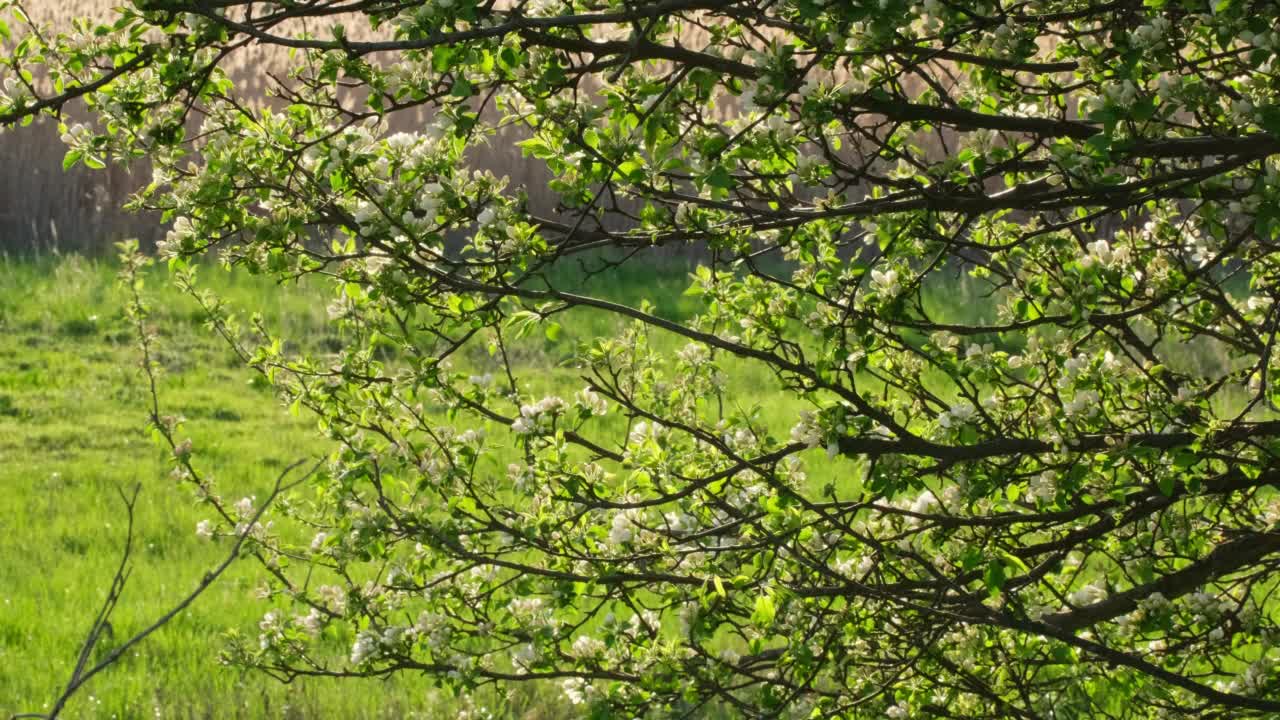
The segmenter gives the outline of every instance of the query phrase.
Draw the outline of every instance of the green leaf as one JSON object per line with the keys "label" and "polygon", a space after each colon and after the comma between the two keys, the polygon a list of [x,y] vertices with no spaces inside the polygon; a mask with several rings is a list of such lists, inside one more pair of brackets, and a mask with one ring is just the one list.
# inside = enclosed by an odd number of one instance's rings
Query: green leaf
{"label": "green leaf", "polygon": [[450,95],[456,97],[465,98],[470,97],[473,93],[473,85],[467,79],[459,77],[455,81],[450,91]]}
{"label": "green leaf", "polygon": [[532,155],[534,157],[541,159],[546,159],[558,155],[541,137],[533,137],[515,144],[522,149],[526,156]]}
{"label": "green leaf", "polygon": [[707,177],[706,180],[709,185],[720,190],[727,190],[731,189],[735,186],[735,182],[729,171],[723,165],[717,165]]}
{"label": "green leaf", "polygon": [[509,68],[516,68],[520,62],[520,57],[518,52],[513,47],[505,46],[499,51],[499,60],[502,66]]}
{"label": "green leaf", "polygon": [[1031,570],[1022,559],[1011,553],[1006,552],[1002,552],[1001,556],[1003,563],[1010,567],[1015,568],[1022,572],[1028,572]]}
{"label": "green leaf", "polygon": [[1199,462],[1199,458],[1195,453],[1185,450],[1179,450],[1174,454],[1173,461],[1173,465],[1176,469],[1185,470],[1195,465]]}
{"label": "green leaf", "polygon": [[771,596],[767,595],[761,595],[756,598],[754,605],[754,611],[751,617],[752,623],[761,629],[771,625],[776,615],[776,610],[774,602]]}
{"label": "green leaf", "polygon": [[1036,305],[1025,298],[1019,298],[1015,304],[1015,311],[1018,318],[1024,321],[1029,321],[1038,319],[1042,315]]}
{"label": "green leaf", "polygon": [[639,183],[645,181],[645,172],[642,164],[634,160],[629,160],[619,164],[617,170],[616,175],[623,179],[629,180],[634,183]]}
{"label": "green leaf", "polygon": [[999,593],[1007,581],[1006,569],[1002,561],[994,559],[989,561],[984,576],[984,583],[990,595],[995,595]]}

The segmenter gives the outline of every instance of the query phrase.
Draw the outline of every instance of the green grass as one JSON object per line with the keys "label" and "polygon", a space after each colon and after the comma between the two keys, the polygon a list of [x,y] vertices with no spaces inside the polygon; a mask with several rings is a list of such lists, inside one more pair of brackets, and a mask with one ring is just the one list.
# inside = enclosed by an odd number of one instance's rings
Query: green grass
{"label": "green grass", "polygon": [[[72,258],[34,262],[0,262],[0,440],[0,588],[0,716],[46,709],[65,683],[81,641],[115,571],[126,528],[119,490],[141,484],[135,531],[136,552],[125,597],[112,620],[117,640],[132,635],[177,602],[222,558],[226,548],[197,539],[194,526],[204,516],[189,487],[167,478],[167,454],[155,444],[145,426],[149,396],[133,332],[123,314],[125,300],[111,264]],[[289,685],[216,662],[226,630],[252,632],[267,607],[253,597],[262,572],[250,561],[235,567],[180,617],[137,647],[122,663],[95,678],[68,706],[67,718],[351,718],[454,717],[460,706],[419,676],[387,681],[299,681]],[[163,269],[149,274],[146,292],[157,342],[163,412],[184,416],[198,452],[198,461],[229,498],[265,493],[280,470],[297,459],[321,456],[330,449],[305,416],[295,419],[203,323],[195,302],[170,285]],[[201,282],[235,307],[262,311],[269,326],[309,349],[331,349],[340,340],[326,323],[328,287],[277,286],[263,279],[209,269]],[[697,301],[682,295],[689,282],[683,267],[646,266],[569,287],[635,305],[648,298],[661,316],[682,317],[695,310]],[[574,312],[557,344],[535,339],[521,349],[521,364],[538,368],[531,391],[570,394],[583,386],[579,373],[564,364],[573,342],[618,330],[619,321],[603,312]],[[562,717],[567,711],[557,693],[531,689],[506,707],[509,717]],[[745,393],[748,402],[760,403],[774,430],[785,435],[803,404],[783,394]],[[775,384],[762,367],[734,379],[758,389]],[[657,336],[653,342],[664,349],[681,347],[683,339]],[[472,363],[490,362],[482,353]]]}
{"label": "green grass", "polygon": [[[112,621],[116,639],[130,636],[184,596],[224,556],[225,548],[199,541],[192,529],[202,516],[189,489],[168,479],[165,456],[145,431],[147,394],[112,267],[73,258],[54,264],[0,264],[0,509],[0,716],[46,709],[67,679],[77,649],[114,573],[126,523],[117,489],[141,485],[136,521],[136,551],[126,595]],[[353,685],[314,681],[284,686],[264,676],[218,665],[219,635],[230,628],[252,628],[265,608],[252,598],[259,575],[251,563],[237,565],[187,612],[136,648],[120,665],[95,678],[69,706],[68,718],[447,717],[441,702],[421,679]],[[164,411],[185,416],[201,451],[200,461],[230,497],[265,492],[282,467],[295,460],[325,454],[327,447],[305,418],[293,419],[220,342],[199,326],[196,304],[165,283],[159,272],[150,287],[160,348]],[[318,293],[211,272],[208,281],[232,302],[261,308],[273,324],[317,341],[323,340],[324,300]]]}
{"label": "green grass", "polygon": [[[126,528],[118,490],[140,484],[134,563],[125,597],[113,619],[115,639],[130,636],[178,601],[222,558],[226,548],[197,540],[193,527],[204,516],[188,488],[167,478],[167,457],[144,428],[149,397],[133,333],[123,315],[125,301],[111,264],[73,258],[0,264],[0,541],[0,717],[45,709],[64,685],[83,635],[113,576]],[[97,678],[70,704],[68,718],[455,718],[462,702],[447,697],[425,678],[404,676],[388,681],[301,681],[288,685],[217,663],[223,632],[252,632],[267,607],[253,597],[262,572],[249,561],[234,568],[188,610],[116,666]],[[209,329],[194,301],[170,285],[163,269],[148,275],[147,294],[158,346],[163,412],[185,416],[198,452],[198,465],[215,478],[226,497],[265,493],[280,470],[297,459],[323,456],[330,448],[306,417],[293,417]],[[261,311],[268,326],[307,349],[330,351],[343,341],[326,321],[327,286],[275,285],[266,279],[208,269],[201,282],[237,308]],[[660,317],[683,318],[698,310],[699,300],[683,294],[689,282],[684,265],[641,264],[582,281],[569,269],[556,271],[557,286],[635,306],[647,299]],[[570,395],[584,383],[566,362],[574,342],[618,331],[620,319],[603,312],[580,309],[560,318],[565,330],[558,343],[531,337],[517,353],[521,366],[535,369],[525,390]],[[726,361],[737,401],[755,407],[774,435],[784,438],[805,402],[781,391],[767,367]],[[951,322],[975,322],[990,305],[965,278],[942,288],[930,304]],[[525,690],[505,710],[509,717],[548,718],[567,714],[556,692]],[[811,463],[809,477],[814,486],[857,481],[854,463]],[[658,332],[650,342],[665,352],[681,347],[686,340]],[[481,352],[461,360],[479,373],[494,361]],[[496,447],[490,459],[500,472],[509,448]],[[1198,362],[1222,362],[1209,347]]]}

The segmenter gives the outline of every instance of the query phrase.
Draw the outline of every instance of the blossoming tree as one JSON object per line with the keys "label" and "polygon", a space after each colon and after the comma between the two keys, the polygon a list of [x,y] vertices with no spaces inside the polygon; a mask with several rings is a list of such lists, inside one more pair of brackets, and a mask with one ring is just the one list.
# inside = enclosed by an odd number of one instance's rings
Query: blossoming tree
{"label": "blossoming tree", "polygon": [[[259,273],[332,277],[344,346],[332,357],[295,354],[263,328],[242,329],[217,300],[200,295],[216,328],[296,406],[313,412],[338,449],[268,531],[206,484],[210,536],[246,535],[272,581],[274,607],[236,657],[284,678],[424,673],[459,690],[541,679],[579,708],[602,716],[983,717],[1273,717],[1280,709],[1277,677],[1280,441],[1274,349],[1280,278],[1280,36],[1274,4],[1241,0],[1084,1],[724,0],[285,0],[281,2],[134,0],[109,24],[78,23],[63,33],[31,26],[11,0],[0,116],[7,125],[83,101],[93,122],[66,129],[69,163],[147,158],[156,174],[136,203],[163,210],[175,227],[160,251],[194,292],[193,259],[209,254]],[[583,273],[606,278],[663,247],[702,257],[689,288],[701,310],[679,317],[581,289]],[[553,396],[517,352],[531,329],[552,338],[583,315],[618,317],[618,332],[577,347],[578,389]],[[540,203],[471,160],[484,142],[503,142],[546,171],[556,203]],[[233,57],[266,45],[293,53],[270,98],[244,97],[222,69]],[[201,484],[190,445],[173,442],[180,473]],[[429,118],[408,132],[387,129],[407,113]],[[755,406],[765,380],[785,402]]]}

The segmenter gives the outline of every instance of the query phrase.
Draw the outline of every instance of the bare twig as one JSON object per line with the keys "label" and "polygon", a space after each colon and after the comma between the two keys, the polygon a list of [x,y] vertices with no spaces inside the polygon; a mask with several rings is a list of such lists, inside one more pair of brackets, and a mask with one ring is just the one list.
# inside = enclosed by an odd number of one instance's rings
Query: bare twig
{"label": "bare twig", "polygon": [[128,518],[128,529],[120,563],[111,583],[107,598],[95,618],[77,657],[77,662],[71,677],[48,713],[22,713],[11,716],[11,720],[23,718],[39,718],[53,720],[59,716],[68,702],[90,679],[116,662],[131,648],[171,621],[189,606],[215,582],[236,560],[252,529],[273,501],[282,493],[303,482],[315,472],[319,465],[319,460],[302,476],[287,483],[286,478],[306,460],[298,460],[284,469],[277,477],[271,493],[246,525],[244,531],[237,534],[235,541],[225,558],[213,569],[205,573],[195,588],[169,610],[157,618],[145,628],[114,648],[99,661],[87,669],[88,658],[110,625],[109,620],[121,597],[130,572],[134,519],[133,512],[140,485],[135,487],[131,496],[121,493],[126,506]]}

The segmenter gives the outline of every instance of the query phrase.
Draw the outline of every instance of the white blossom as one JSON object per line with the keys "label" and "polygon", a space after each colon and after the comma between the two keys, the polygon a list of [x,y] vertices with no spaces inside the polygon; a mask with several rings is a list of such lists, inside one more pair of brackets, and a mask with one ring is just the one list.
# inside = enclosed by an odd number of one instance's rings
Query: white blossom
{"label": "white blossom", "polygon": [[631,511],[624,511],[618,513],[613,517],[608,537],[610,545],[617,546],[633,541],[635,533],[635,526],[631,515]]}
{"label": "white blossom", "polygon": [[532,667],[537,660],[538,656],[538,652],[535,646],[531,643],[526,643],[516,648],[512,653],[512,659],[516,666],[526,670]]}
{"label": "white blossom", "polygon": [[317,609],[311,608],[307,614],[295,617],[294,623],[307,634],[313,636],[318,636],[323,627],[323,617]]}
{"label": "white blossom", "polygon": [[586,635],[580,635],[574,642],[570,649],[571,656],[580,659],[587,659],[597,657],[605,652],[606,648],[606,644],[602,641],[596,638]]}
{"label": "white blossom", "polygon": [[679,511],[672,511],[664,514],[664,520],[669,531],[676,536],[681,536],[691,533],[696,527],[697,523],[695,517],[687,513]]}
{"label": "white blossom", "polygon": [[1138,95],[1138,89],[1132,80],[1126,79],[1119,82],[1113,82],[1106,85],[1102,88],[1103,96],[1114,104],[1124,108],[1130,107],[1137,101]]}
{"label": "white blossom", "polygon": [[576,705],[586,702],[587,698],[589,685],[584,678],[566,678],[561,685],[564,694],[571,704]]}
{"label": "white blossom", "polygon": [[362,663],[366,660],[376,655],[379,650],[380,636],[375,632],[371,630],[362,630],[358,634],[351,650],[350,661],[353,665],[358,665]]}
{"label": "white blossom", "polygon": [[765,127],[782,141],[789,140],[795,137],[796,131],[793,125],[784,117],[777,114],[772,114],[765,122]]}
{"label": "white blossom", "polygon": [[890,296],[895,295],[898,291],[898,282],[899,276],[896,270],[893,269],[882,271],[878,269],[872,269],[870,273],[872,285],[880,292]]}
{"label": "white blossom", "polygon": [[547,396],[535,403],[522,405],[520,409],[520,414],[512,424],[512,430],[518,434],[531,434],[537,431],[545,421],[563,412],[567,405],[564,400],[556,396]]}
{"label": "white blossom", "polygon": [[805,410],[800,412],[800,420],[791,430],[790,435],[792,442],[802,443],[808,448],[818,447],[822,442],[824,433],[818,424],[816,416],[812,411]]}
{"label": "white blossom", "polygon": [[585,388],[576,395],[575,399],[578,405],[589,410],[593,416],[601,416],[607,414],[608,406],[606,400],[590,388]]}
{"label": "white blossom", "polygon": [[1167,17],[1159,16],[1154,18],[1148,23],[1141,25],[1130,32],[1130,39],[1136,47],[1146,50],[1151,50],[1161,46],[1170,29],[1170,22]]}
{"label": "white blossom", "polygon": [[961,402],[951,406],[948,410],[940,414],[938,418],[939,424],[944,428],[948,428],[959,427],[973,420],[976,415],[976,408],[971,404],[967,402]]}
{"label": "white blossom", "polygon": [[813,155],[798,155],[796,161],[796,171],[801,177],[810,175],[823,166],[824,161],[821,157]]}
{"label": "white blossom", "polygon": [[1256,695],[1264,689],[1271,675],[1271,659],[1264,657],[1250,664],[1240,676],[1230,684],[1229,689],[1234,692],[1242,693],[1248,695]]}
{"label": "white blossom", "polygon": [[1098,413],[1099,396],[1097,392],[1091,391],[1081,391],[1076,393],[1074,397],[1063,406],[1065,414],[1069,417],[1074,417],[1081,416],[1088,417]]}
{"label": "white blossom", "polygon": [[986,362],[994,351],[994,344],[990,343],[970,343],[966,349],[964,359],[969,362],[981,364]]}
{"label": "white blossom", "polygon": [[1087,606],[1104,600],[1108,594],[1105,588],[1101,585],[1095,583],[1086,585],[1070,594],[1068,598],[1071,603],[1076,606]]}
{"label": "white blossom", "polygon": [[346,610],[347,602],[347,598],[345,590],[339,586],[335,585],[322,585],[316,588],[315,595],[331,612],[342,614]]}
{"label": "white blossom", "polygon": [[682,360],[688,364],[695,367],[709,360],[710,354],[708,347],[704,344],[696,342],[691,342],[677,352],[677,356]]}
{"label": "white blossom", "polygon": [[1027,492],[1027,502],[1046,501],[1053,500],[1057,493],[1056,475],[1051,471],[1045,471],[1032,478],[1029,484]]}
{"label": "white blossom", "polygon": [[404,152],[410,149],[417,144],[419,137],[410,133],[402,132],[398,132],[387,138],[386,142],[389,148],[398,152]]}
{"label": "white blossom", "polygon": [[940,350],[944,352],[949,352],[953,351],[958,347],[959,339],[956,335],[946,331],[938,331],[930,334],[930,341]]}
{"label": "white blossom", "polygon": [[376,205],[366,200],[362,200],[357,205],[352,214],[352,216],[356,223],[362,227],[370,225],[373,221],[381,216],[380,211]]}

